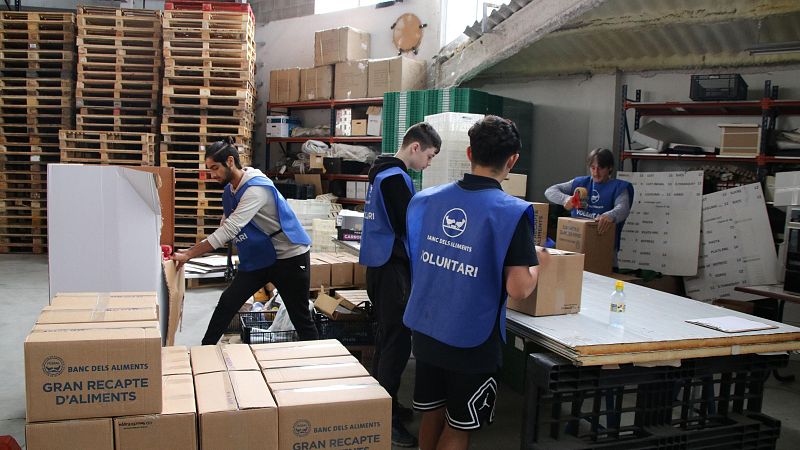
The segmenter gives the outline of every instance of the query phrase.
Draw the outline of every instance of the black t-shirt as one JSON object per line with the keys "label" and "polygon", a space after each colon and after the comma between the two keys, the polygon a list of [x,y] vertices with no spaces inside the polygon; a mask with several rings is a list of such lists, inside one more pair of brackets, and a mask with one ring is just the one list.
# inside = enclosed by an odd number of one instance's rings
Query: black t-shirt
{"label": "black t-shirt", "polygon": [[[484,343],[472,348],[461,348],[448,345],[431,337],[415,331],[413,333],[413,350],[415,357],[428,363],[453,371],[469,373],[494,373],[502,363],[502,343],[499,327],[499,315],[500,311],[498,307],[498,316],[495,320],[495,325],[489,338]],[[538,265],[538,259],[535,252],[533,231],[527,218],[524,214],[516,228],[505,257],[504,266],[533,266]],[[464,178],[458,182],[459,186],[467,190],[477,190],[489,188],[501,189],[500,183],[491,178],[469,174],[465,174]],[[506,295],[504,284],[498,301],[502,301]]]}

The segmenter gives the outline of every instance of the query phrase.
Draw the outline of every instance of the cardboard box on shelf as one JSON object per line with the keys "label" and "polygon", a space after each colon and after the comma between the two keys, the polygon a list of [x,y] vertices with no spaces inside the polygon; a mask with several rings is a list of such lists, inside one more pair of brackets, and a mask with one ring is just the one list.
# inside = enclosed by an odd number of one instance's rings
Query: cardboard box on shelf
{"label": "cardboard box on shelf", "polygon": [[309,165],[310,169],[324,169],[324,160],[325,154],[318,154],[314,153],[309,155]]}
{"label": "cardboard box on shelf", "polygon": [[504,192],[508,193],[510,195],[524,199],[527,192],[527,175],[519,174],[509,173],[505,179],[501,182],[501,186]]}
{"label": "cardboard box on shelf", "polygon": [[382,107],[378,106],[370,106],[367,110],[367,115],[368,119],[367,126],[367,135],[372,136],[382,136]]}
{"label": "cardboard box on shelf", "polygon": [[289,68],[270,71],[269,94],[269,102],[274,103],[280,103],[297,102],[300,98],[300,68]]}
{"label": "cardboard box on shelf", "polygon": [[597,230],[597,223],[591,220],[567,217],[559,217],[558,222],[556,248],[562,250],[575,252],[584,254],[584,270],[606,276],[612,272],[615,238],[615,226],[601,234]]}
{"label": "cardboard box on shelf", "polygon": [[158,307],[158,300],[156,292],[108,292],[104,293],[92,292],[84,293],[57,293],[50,302],[50,306],[56,307],[60,309],[103,309],[110,308],[131,307],[131,305],[145,307]]}
{"label": "cardboard box on shelf", "polygon": [[326,262],[330,265],[331,275],[331,286],[352,286],[353,282],[353,270],[351,262],[340,259],[337,254],[327,253],[315,253],[314,256],[318,259]]}
{"label": "cardboard box on shelf", "polygon": [[328,100],[333,96],[333,65],[326,65],[312,68],[305,68],[300,70],[300,101]]}
{"label": "cardboard box on shelf", "polygon": [[268,384],[295,381],[304,381],[326,379],[361,377],[370,376],[367,371],[356,358],[351,356],[345,356],[265,361],[260,362],[264,376]]}
{"label": "cardboard box on shelf", "polygon": [[[391,448],[391,397],[373,378],[367,377],[282,383],[274,383],[270,385],[278,405],[279,425],[278,437],[280,448],[284,449],[297,448],[312,448],[313,444],[322,442],[333,444],[330,446],[353,448]],[[300,426],[304,433],[297,433]]]}
{"label": "cardboard box on shelf", "polygon": [[300,120],[294,117],[284,116],[279,115],[277,116],[266,116],[266,136],[271,137],[290,137],[293,129],[300,126],[301,124]]}
{"label": "cardboard box on shelf", "polygon": [[424,89],[426,82],[426,66],[425,61],[416,60],[403,56],[396,56],[391,58],[375,59],[369,60],[368,93],[368,97],[381,97],[387,92],[394,92],[416,90]]}
{"label": "cardboard box on shelf", "polygon": [[524,299],[518,299],[508,298],[508,308],[533,316],[543,316],[578,313],[580,310],[582,287],[584,254],[548,249],[550,256],[549,264],[540,268],[537,286],[532,294]]}
{"label": "cardboard box on shelf", "polygon": [[28,422],[159,413],[161,408],[161,336],[155,321],[145,326],[132,326],[128,323],[98,323],[35,326],[24,342],[27,415]]}
{"label": "cardboard box on shelf", "polygon": [[[336,109],[336,113],[335,130],[334,129],[335,136],[350,136],[352,133],[352,108],[342,108]],[[341,162],[340,162],[338,171],[330,171],[330,173],[341,173]]]}
{"label": "cardboard box on shelf", "polygon": [[310,262],[310,289],[317,289],[322,286],[329,287],[331,286],[331,268],[330,264],[317,258],[312,254]]}
{"label": "cardboard box on shelf", "polygon": [[367,97],[368,79],[368,70],[369,64],[367,59],[360,60],[340,62],[336,64],[335,68],[334,85],[334,98],[338,100],[365,98]]}
{"label": "cardboard box on shelf", "polygon": [[346,356],[351,354],[338,340],[332,339],[326,339],[324,340],[289,342],[262,344],[255,344],[251,346],[253,353],[260,364],[263,361],[270,361],[286,359],[296,359],[339,356]]}
{"label": "cardboard box on shelf", "polygon": [[100,418],[98,419],[72,420],[53,422],[27,423],[25,427],[25,439],[26,449],[34,450],[65,449],[98,450],[109,450],[114,448],[114,434],[111,418]]}
{"label": "cardboard box on shelf", "polygon": [[333,320],[351,321],[355,320],[360,321],[367,320],[366,311],[355,304],[343,298],[335,298],[323,293],[320,293],[314,303],[315,308],[321,313]]}
{"label": "cardboard box on shelf", "polygon": [[189,350],[187,346],[170,346],[161,348],[162,375],[192,374]]}
{"label": "cardboard box on shelf", "polygon": [[194,376],[197,404],[200,448],[205,449],[263,449],[267,450],[278,449],[278,414],[275,402],[260,371],[244,370],[246,371],[225,371],[199,374]]}
{"label": "cardboard box on shelf", "polygon": [[367,132],[367,121],[368,120],[364,119],[351,120],[351,136],[366,136]]}
{"label": "cardboard box on shelf", "polygon": [[720,152],[720,156],[757,156],[759,152],[761,137],[761,126],[758,124],[719,124],[722,133],[721,137]]}
{"label": "cardboard box on shelf", "polygon": [[356,197],[354,198],[361,200],[366,200],[367,191],[368,187],[368,182],[357,182],[356,187]]}
{"label": "cardboard box on shelf", "polygon": [[369,58],[370,50],[370,37],[369,33],[350,27],[342,27],[338,28],[318,31],[315,33],[314,54],[314,66],[321,66],[333,64],[345,61],[349,61]]}
{"label": "cardboard box on shelf", "polygon": [[359,257],[354,255],[346,254],[341,254],[338,256],[342,259],[353,263],[353,269],[354,273],[353,278],[353,286],[366,286],[366,266],[359,264]]}
{"label": "cardboard box on shelf", "polygon": [[182,450],[197,449],[197,438],[196,411],[193,378],[191,374],[163,376],[162,381],[162,398],[163,406],[160,414],[120,417],[114,418],[114,428],[115,450],[131,450],[160,448],[166,445],[171,449]]}
{"label": "cardboard box on shelf", "polygon": [[225,371],[259,370],[259,367],[250,349],[249,345],[245,344],[222,344],[214,346],[193,346],[190,350],[192,370],[195,375],[206,373]]}
{"label": "cardboard box on shelf", "polygon": [[541,203],[533,202],[534,216],[534,241],[536,245],[544,247],[547,239],[548,224],[549,204],[547,203]]}
{"label": "cardboard box on shelf", "polygon": [[126,302],[122,302],[116,307],[111,307],[105,308],[101,307],[88,309],[64,308],[53,306],[45,306],[42,310],[37,320],[37,323],[45,324],[68,323],[114,322],[158,320],[158,314],[156,306],[144,307],[137,307],[141,304]]}

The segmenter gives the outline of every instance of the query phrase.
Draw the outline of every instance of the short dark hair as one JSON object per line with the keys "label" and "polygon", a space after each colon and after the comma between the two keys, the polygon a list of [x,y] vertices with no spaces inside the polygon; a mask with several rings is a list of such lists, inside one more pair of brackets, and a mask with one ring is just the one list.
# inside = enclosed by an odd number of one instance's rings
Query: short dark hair
{"label": "short dark hair", "polygon": [[596,162],[597,166],[601,168],[608,168],[613,169],[615,164],[614,163],[615,158],[613,153],[611,150],[604,148],[594,148],[589,154],[587,158],[587,165],[591,166],[592,164]]}
{"label": "short dark hair", "polygon": [[229,156],[233,156],[234,160],[235,166],[240,169],[242,168],[237,147],[234,144],[235,140],[231,137],[226,138],[216,142],[206,147],[205,154],[205,159],[211,158],[213,161],[225,164]]}
{"label": "short dark hair", "polygon": [[472,162],[478,165],[501,169],[509,157],[520,152],[521,144],[519,133],[514,123],[499,116],[487,115],[473,125],[468,132],[472,156]]}
{"label": "short dark hair", "polygon": [[423,150],[430,147],[434,147],[437,154],[441,148],[441,139],[437,131],[427,122],[420,122],[409,127],[404,136],[402,142],[402,148],[405,148],[415,142],[419,143]]}

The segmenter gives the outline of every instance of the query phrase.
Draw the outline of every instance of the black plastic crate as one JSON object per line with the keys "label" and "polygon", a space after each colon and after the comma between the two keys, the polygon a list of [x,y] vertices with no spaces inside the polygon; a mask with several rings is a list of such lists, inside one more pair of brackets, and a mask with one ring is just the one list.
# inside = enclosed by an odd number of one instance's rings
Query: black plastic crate
{"label": "black plastic crate", "polygon": [[241,333],[242,329],[242,324],[241,317],[246,316],[256,320],[270,321],[274,320],[277,311],[262,311],[258,312],[237,312],[229,324],[224,333]]}
{"label": "black plastic crate", "polygon": [[[298,337],[296,331],[284,331],[272,332],[266,331],[272,324],[273,320],[264,320],[259,317],[252,316],[245,313],[241,313],[241,338],[243,343],[250,344],[254,344],[284,342],[297,341]],[[252,314],[260,314],[258,313],[249,313]]]}
{"label": "black plastic crate", "polygon": [[344,345],[374,345],[377,323],[372,319],[360,321],[345,321],[333,320],[322,314],[314,311],[314,319],[319,335],[319,339],[337,339]]}
{"label": "black plastic crate", "polygon": [[746,100],[747,96],[748,85],[739,74],[715,74],[711,75],[691,75],[690,98],[695,101],[723,101]]}
{"label": "black plastic crate", "polygon": [[736,422],[735,416],[760,412],[763,403],[764,383],[772,370],[788,365],[788,355],[744,355],[683,360],[680,367],[638,367],[628,364],[614,370],[605,370],[596,366],[578,367],[563,357],[547,353],[534,353],[529,356],[523,437],[527,448],[612,448],[623,443],[626,448],[648,448],[628,446],[627,442],[638,442],[652,437],[678,439],[676,448],[687,448],[680,443],[684,433],[721,428]]}

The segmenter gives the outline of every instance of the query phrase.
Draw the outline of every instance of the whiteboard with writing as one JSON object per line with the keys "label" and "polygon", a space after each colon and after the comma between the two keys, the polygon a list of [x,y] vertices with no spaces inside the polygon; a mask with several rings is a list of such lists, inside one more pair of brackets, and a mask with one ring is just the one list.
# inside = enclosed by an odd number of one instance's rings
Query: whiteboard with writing
{"label": "whiteboard with writing", "polygon": [[631,212],[624,226],[621,236],[618,264],[620,268],[633,269],[646,269],[669,275],[683,276],[696,274],[699,251],[702,205],[703,171],[691,171],[687,172],[618,172],[618,178],[633,183],[635,194]]}
{"label": "whiteboard with writing", "polygon": [[773,284],[777,282],[777,271],[778,263],[764,198],[760,184],[756,183],[721,191],[703,196],[703,226],[697,276],[684,279],[687,296],[692,298],[707,301],[721,298],[750,299],[755,297],[734,291],[736,286]]}

